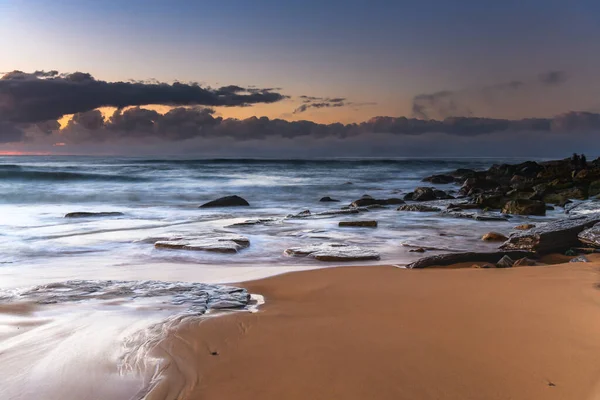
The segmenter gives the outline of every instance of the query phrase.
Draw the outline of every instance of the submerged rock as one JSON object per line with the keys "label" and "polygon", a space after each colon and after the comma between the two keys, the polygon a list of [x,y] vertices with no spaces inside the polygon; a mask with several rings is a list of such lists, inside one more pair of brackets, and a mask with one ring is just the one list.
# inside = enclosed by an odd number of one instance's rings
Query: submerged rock
{"label": "submerged rock", "polygon": [[342,221],[337,224],[341,227],[376,227],[378,226],[378,222],[373,220],[368,220],[370,221]]}
{"label": "submerged rock", "polygon": [[437,212],[441,211],[441,209],[437,207],[430,206],[421,204],[405,204],[396,209],[399,211],[424,212]]}
{"label": "submerged rock", "polygon": [[228,196],[217,199],[204,204],[198,208],[222,207],[249,206],[249,203],[243,198],[236,195]]}
{"label": "submerged rock", "polygon": [[124,214],[120,212],[71,212],[73,213],[68,213],[63,217],[66,218],[85,218],[106,217],[123,216]]}
{"label": "submerged rock", "polygon": [[547,223],[541,224],[531,229],[511,234],[509,238],[500,248],[507,250],[525,250],[544,254],[552,252],[560,252],[579,245],[579,241],[578,237],[579,233],[593,226],[600,221],[600,214],[592,214],[594,215],[579,216],[571,218],[567,218]]}
{"label": "submerged rock", "polygon": [[155,247],[159,249],[173,249],[199,251],[203,251],[223,253],[236,253],[240,250],[250,246],[250,241],[243,236],[233,235],[208,234],[196,236],[186,236],[170,238],[166,240],[160,240],[155,242]]}
{"label": "submerged rock", "polygon": [[324,243],[326,244],[303,246],[305,247],[296,247],[285,250],[284,254],[289,256],[298,257],[310,257],[320,261],[329,262],[344,262],[355,261],[378,260],[380,259],[380,255],[374,251],[355,246],[337,243]]}
{"label": "submerged rock", "polygon": [[340,202],[340,200],[334,199],[328,196],[324,196],[326,197],[323,197],[318,201],[323,202]]}
{"label": "submerged rock", "polygon": [[495,232],[491,232],[484,234],[481,239],[484,241],[499,241],[503,242],[507,240],[508,239],[505,235]]}

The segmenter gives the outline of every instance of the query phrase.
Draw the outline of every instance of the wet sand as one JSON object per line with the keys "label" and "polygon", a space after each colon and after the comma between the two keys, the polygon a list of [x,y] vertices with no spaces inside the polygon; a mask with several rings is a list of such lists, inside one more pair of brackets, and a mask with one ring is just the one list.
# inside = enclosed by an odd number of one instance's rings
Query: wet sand
{"label": "wet sand", "polygon": [[405,270],[392,267],[347,267],[293,273],[244,284],[251,292],[265,295],[267,303],[257,314],[239,313],[180,326],[160,347],[172,357],[170,370],[172,398],[199,399],[457,399],[600,399],[600,291],[595,287],[600,280],[600,264],[596,258],[594,263],[563,264],[551,266],[502,269]]}

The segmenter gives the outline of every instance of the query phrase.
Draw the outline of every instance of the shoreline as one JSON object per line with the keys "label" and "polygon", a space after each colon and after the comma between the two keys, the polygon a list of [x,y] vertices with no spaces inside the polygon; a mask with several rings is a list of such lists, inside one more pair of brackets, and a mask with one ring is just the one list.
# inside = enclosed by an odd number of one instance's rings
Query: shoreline
{"label": "shoreline", "polygon": [[598,289],[600,260],[594,256],[592,262],[492,270],[457,269],[407,270],[391,266],[347,267],[294,272],[235,285],[265,296],[266,302],[257,313],[238,313],[186,323],[177,327],[161,345],[161,349],[167,349],[178,374],[171,375],[161,392],[179,396],[156,398],[209,399],[306,399],[361,399],[365,398],[390,399],[596,399],[599,394],[600,360],[600,293]]}

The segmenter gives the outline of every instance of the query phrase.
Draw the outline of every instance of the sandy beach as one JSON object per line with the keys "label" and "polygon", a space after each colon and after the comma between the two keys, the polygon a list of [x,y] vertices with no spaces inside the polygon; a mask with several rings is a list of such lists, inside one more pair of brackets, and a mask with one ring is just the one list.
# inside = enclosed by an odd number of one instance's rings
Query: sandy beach
{"label": "sandy beach", "polygon": [[263,294],[268,301],[257,314],[239,313],[181,326],[161,347],[172,356],[171,380],[161,394],[182,391],[177,398],[195,399],[600,399],[600,291],[595,287],[600,280],[598,258],[594,262],[505,269],[453,269],[407,270],[381,266],[336,268],[292,273],[244,284],[251,292]]}

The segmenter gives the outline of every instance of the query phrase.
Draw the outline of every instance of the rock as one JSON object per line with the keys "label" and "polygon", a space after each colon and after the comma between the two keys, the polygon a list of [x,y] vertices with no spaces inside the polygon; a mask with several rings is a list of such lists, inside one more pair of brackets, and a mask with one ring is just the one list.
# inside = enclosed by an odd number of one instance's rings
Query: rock
{"label": "rock", "polygon": [[454,176],[449,175],[445,175],[441,174],[443,175],[434,175],[423,178],[422,182],[429,182],[435,184],[446,184],[452,183],[456,182]]}
{"label": "rock", "polygon": [[87,218],[106,217],[123,216],[124,214],[120,212],[70,212],[72,213],[68,213],[63,217],[66,218]]}
{"label": "rock", "polygon": [[434,191],[434,188],[428,187],[417,187],[414,191],[412,196],[412,200],[415,201],[427,201],[434,200],[437,198]]}
{"label": "rock", "polygon": [[264,219],[259,219],[247,220],[242,222],[236,223],[229,225],[229,227],[251,226],[266,224],[276,221],[274,218],[266,218]]}
{"label": "rock", "polygon": [[499,209],[503,208],[506,203],[509,199],[502,194],[483,194],[476,196],[474,200],[476,204],[481,208]]}
{"label": "rock", "polygon": [[324,197],[323,197],[318,201],[323,202],[340,202],[340,200],[334,199],[328,196]]}
{"label": "rock", "polygon": [[441,209],[437,207],[429,206],[421,204],[405,204],[396,209],[399,211],[403,211],[422,212],[437,212],[441,211]]}
{"label": "rock", "polygon": [[583,244],[595,247],[600,247],[600,224],[596,224],[590,228],[584,230],[578,234],[578,240]]}
{"label": "rock", "polygon": [[415,248],[417,249],[413,249],[409,250],[409,252],[413,252],[424,253],[426,250],[423,248]]}
{"label": "rock", "polygon": [[537,266],[537,262],[535,260],[525,257],[514,262],[513,267],[533,266]]}
{"label": "rock", "polygon": [[484,241],[500,241],[504,242],[508,239],[507,237],[499,233],[495,232],[490,232],[483,235],[481,239]]}
{"label": "rock", "polygon": [[593,226],[600,221],[600,212],[599,214],[585,215],[568,218],[537,225],[536,227],[525,231],[516,232],[510,235],[509,239],[501,246],[502,249],[509,250],[525,250],[542,254],[554,252],[560,252],[579,245],[578,234],[588,228]]}
{"label": "rock", "polygon": [[455,197],[444,191],[443,190],[435,189],[434,192],[436,199],[444,200],[445,199],[454,199]]}
{"label": "rock", "polygon": [[336,243],[324,243],[326,244],[315,245],[311,245],[303,247],[296,247],[285,250],[284,254],[289,256],[298,257],[310,257],[320,261],[329,262],[343,262],[356,261],[379,260],[380,256],[378,253],[371,250],[349,245]]}
{"label": "rock", "polygon": [[600,180],[596,180],[596,181],[591,182],[588,188],[588,195],[591,196],[595,196],[599,194],[600,194]]}
{"label": "rock", "polygon": [[468,210],[479,209],[483,208],[481,206],[477,204],[467,203],[452,203],[447,206],[448,211],[449,210]]}
{"label": "rock", "polygon": [[502,212],[507,214],[524,215],[538,215],[542,216],[546,214],[546,209],[545,203],[541,201],[531,200],[511,200],[504,205]]}
{"label": "rock", "polygon": [[241,249],[249,247],[250,242],[246,237],[234,235],[210,234],[204,234],[206,235],[177,237],[156,241],[154,245],[158,249],[173,249],[199,251],[203,251],[223,253],[236,253]]}
{"label": "rock", "polygon": [[221,207],[228,207],[245,206],[249,206],[249,203],[243,198],[236,195],[228,196],[217,199],[204,204],[198,208]]}
{"label": "rock", "polygon": [[357,200],[356,200],[349,205],[352,207],[363,207],[375,205],[397,205],[406,203],[401,199],[397,198],[383,199],[375,199],[369,196],[364,196]]}
{"label": "rock", "polygon": [[513,267],[514,261],[514,260],[507,255],[505,255],[496,263],[496,267],[499,268],[509,268]]}
{"label": "rock", "polygon": [[342,221],[337,224],[341,227],[377,227],[379,222],[371,220],[369,221]]}
{"label": "rock", "polygon": [[576,203],[572,203],[565,207],[565,212],[570,215],[583,215],[596,213],[600,213],[600,201],[596,200],[587,201]]}
{"label": "rock", "polygon": [[570,260],[569,263],[589,263],[590,261],[586,256],[582,255],[577,257],[576,257]]}
{"label": "rock", "polygon": [[290,214],[286,216],[287,219],[300,218],[306,218],[312,216],[312,214],[310,210],[305,210],[295,214]]}
{"label": "rock", "polygon": [[439,215],[446,216],[456,218],[473,219],[479,221],[508,221],[507,216],[495,213],[476,213],[458,212],[451,210],[445,210]]}
{"label": "rock", "polygon": [[337,210],[331,210],[320,212],[313,215],[318,216],[323,216],[340,215],[353,214],[357,214],[362,211],[363,212],[368,212],[368,209],[362,207],[360,208],[343,209]]}
{"label": "rock", "polygon": [[536,227],[535,226],[534,224],[523,224],[514,227],[515,230],[528,230]]}
{"label": "rock", "polygon": [[474,262],[496,263],[505,256],[512,258],[521,258],[534,255],[532,253],[525,251],[501,251],[497,252],[472,252],[450,253],[425,257],[407,265],[407,268],[419,269],[434,266],[445,266],[459,263]]}

